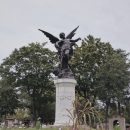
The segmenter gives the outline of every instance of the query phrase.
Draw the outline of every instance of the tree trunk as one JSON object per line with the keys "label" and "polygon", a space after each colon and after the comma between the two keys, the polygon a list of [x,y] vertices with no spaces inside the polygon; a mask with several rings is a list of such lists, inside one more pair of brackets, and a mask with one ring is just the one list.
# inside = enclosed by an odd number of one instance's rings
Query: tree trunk
{"label": "tree trunk", "polygon": [[121,115],[121,109],[120,102],[118,102],[118,114]]}
{"label": "tree trunk", "polygon": [[86,91],[85,90],[83,92],[85,100],[87,98]]}
{"label": "tree trunk", "polygon": [[92,107],[96,106],[95,105],[96,99],[96,95],[95,93],[92,101]]}
{"label": "tree trunk", "polygon": [[110,100],[108,99],[106,102],[106,107],[105,120],[106,126],[105,124],[105,129],[108,130],[108,115],[109,117],[108,113],[110,104]]}
{"label": "tree trunk", "polygon": [[35,100],[35,96],[33,96],[32,99],[32,114],[33,126],[37,125],[36,124],[37,118],[36,111]]}

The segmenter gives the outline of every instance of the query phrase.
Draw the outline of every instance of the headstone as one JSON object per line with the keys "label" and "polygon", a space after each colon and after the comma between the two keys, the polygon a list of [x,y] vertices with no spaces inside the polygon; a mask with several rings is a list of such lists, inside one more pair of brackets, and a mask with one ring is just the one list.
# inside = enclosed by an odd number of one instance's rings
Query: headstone
{"label": "headstone", "polygon": [[[55,124],[53,125],[57,126],[61,125],[64,126],[68,125],[72,125],[72,121],[69,116],[69,113],[70,112],[72,113],[73,109],[72,111],[73,107],[73,103],[75,99],[75,90],[76,80],[74,79],[64,78],[60,78],[62,79],[58,79],[54,80],[54,82],[56,89],[56,104],[55,119]],[[68,110],[70,111],[68,112],[67,109]]]}
{"label": "headstone", "polygon": [[113,122],[116,120],[119,122],[120,130],[126,130],[125,122],[125,118],[123,117],[117,116],[119,117],[114,117],[109,119],[109,130],[113,130]]}
{"label": "headstone", "polygon": [[6,127],[11,128],[14,126],[14,119],[12,118],[6,118],[5,123]]}

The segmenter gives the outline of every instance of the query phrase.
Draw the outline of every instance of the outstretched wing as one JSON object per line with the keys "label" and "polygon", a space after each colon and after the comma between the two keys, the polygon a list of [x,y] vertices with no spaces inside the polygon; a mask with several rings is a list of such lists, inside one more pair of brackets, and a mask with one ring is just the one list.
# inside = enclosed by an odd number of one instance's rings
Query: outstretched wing
{"label": "outstretched wing", "polygon": [[43,32],[45,36],[49,38],[50,42],[54,44],[55,43],[58,41],[59,41],[59,39],[51,34],[47,32],[40,29],[37,29],[42,32]]}
{"label": "outstretched wing", "polygon": [[75,31],[80,27],[78,26],[65,37],[68,39],[73,39],[71,38],[75,35]]}

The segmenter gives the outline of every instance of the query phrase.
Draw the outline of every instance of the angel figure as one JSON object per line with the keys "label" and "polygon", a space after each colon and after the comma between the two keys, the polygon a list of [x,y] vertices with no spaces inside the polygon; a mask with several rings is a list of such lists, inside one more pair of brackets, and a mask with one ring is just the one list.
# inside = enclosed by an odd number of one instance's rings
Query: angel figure
{"label": "angel figure", "polygon": [[71,75],[70,74],[72,75],[71,69],[70,68],[69,63],[68,63],[71,58],[73,54],[73,47],[76,43],[78,41],[82,39],[80,38],[78,38],[74,40],[72,40],[72,38],[75,34],[75,33],[79,26],[77,27],[66,36],[65,37],[65,33],[63,33],[63,32],[59,34],[60,39],[59,39],[51,34],[47,32],[40,29],[39,30],[44,33],[45,36],[49,38],[50,42],[54,44],[56,49],[57,49],[60,63],[58,68],[56,68],[58,69],[54,71],[55,75],[59,77],[59,78],[63,77],[67,77]]}

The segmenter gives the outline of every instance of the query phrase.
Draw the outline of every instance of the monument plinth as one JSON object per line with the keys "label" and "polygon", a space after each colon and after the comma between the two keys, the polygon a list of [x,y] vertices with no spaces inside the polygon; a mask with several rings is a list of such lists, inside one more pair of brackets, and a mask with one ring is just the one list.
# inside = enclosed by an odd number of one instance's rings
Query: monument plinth
{"label": "monument plinth", "polygon": [[56,89],[56,104],[55,119],[55,123],[54,125],[56,126],[61,125],[63,126],[68,125],[72,125],[72,121],[69,117],[69,112],[66,110],[70,110],[68,111],[72,112],[73,106],[73,102],[75,99],[75,89],[76,81],[75,79],[61,78],[62,79],[58,79],[54,80],[54,82]]}

